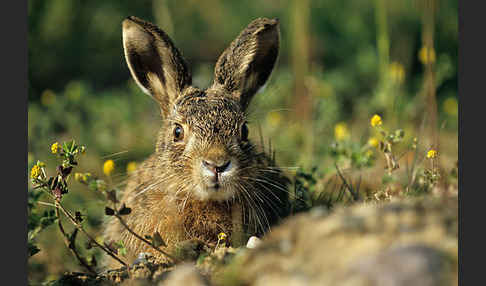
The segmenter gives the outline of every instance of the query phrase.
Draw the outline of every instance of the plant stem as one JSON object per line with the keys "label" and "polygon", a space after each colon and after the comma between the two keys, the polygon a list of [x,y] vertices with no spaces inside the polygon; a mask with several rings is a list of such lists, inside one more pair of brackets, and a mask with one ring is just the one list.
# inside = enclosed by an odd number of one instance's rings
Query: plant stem
{"label": "plant stem", "polygon": [[347,189],[348,189],[352,196],[355,201],[358,201],[359,199],[359,194],[357,192],[355,193],[352,187],[348,184],[346,180],[340,171],[336,163],[335,164],[336,169],[338,173],[338,174],[345,185]]}
{"label": "plant stem", "polygon": [[90,242],[94,243],[97,246],[109,255],[120,263],[128,268],[129,267],[127,263],[122,260],[111,251],[102,245],[97,242],[90,234],[86,232],[82,225],[78,223],[74,217],[65,209],[59,201],[56,201],[56,208],[61,210],[64,214],[64,215],[70,219],[71,223],[73,223],[75,227],[81,231],[84,235],[90,239]]}
{"label": "plant stem", "polygon": [[86,268],[90,273],[95,274],[96,274],[96,272],[87,262],[84,258],[80,256],[76,248],[74,241],[71,244],[71,242],[62,225],[59,209],[56,205],[56,214],[58,221],[58,225],[59,229],[62,234],[66,245],[78,260],[82,266]]}
{"label": "plant stem", "polygon": [[176,258],[155,246],[150,242],[136,233],[132,230],[129,227],[121,217],[120,215],[116,214],[115,215],[115,216],[125,228],[127,230],[133,235],[160,253],[166,256],[172,260],[173,260],[174,263],[178,263],[179,262]]}
{"label": "plant stem", "polygon": [[[435,62],[430,60],[425,63],[425,70],[423,86],[423,92],[425,109],[428,116],[428,132],[427,144],[438,148],[438,125],[437,127],[438,116],[436,96],[436,81]],[[437,0],[427,0],[423,2],[422,27],[422,45],[427,48],[427,54],[429,50],[434,50],[434,39],[435,17],[437,6]]]}

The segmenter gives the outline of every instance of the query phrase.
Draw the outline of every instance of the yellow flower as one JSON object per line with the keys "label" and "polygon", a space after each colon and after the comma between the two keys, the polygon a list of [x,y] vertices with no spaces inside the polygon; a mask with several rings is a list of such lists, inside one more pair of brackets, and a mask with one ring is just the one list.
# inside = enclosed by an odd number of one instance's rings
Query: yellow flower
{"label": "yellow flower", "polygon": [[86,183],[88,182],[88,178],[92,175],[89,173],[75,173],[75,180],[81,183]]}
{"label": "yellow flower", "polygon": [[127,174],[128,173],[130,173],[136,170],[137,164],[138,163],[131,161],[133,162],[129,162],[126,167]]}
{"label": "yellow flower", "polygon": [[218,240],[222,241],[226,240],[227,236],[225,233],[222,232],[218,234]]}
{"label": "yellow flower", "polygon": [[348,136],[349,138],[349,132],[346,123],[342,122],[338,123],[337,123],[334,129],[334,134],[336,139],[338,140],[342,140],[347,138]]}
{"label": "yellow flower", "polygon": [[267,117],[267,120],[272,127],[278,127],[282,120],[282,117],[280,113],[278,112],[270,112]]}
{"label": "yellow flower", "polygon": [[389,70],[390,76],[395,83],[399,84],[403,83],[405,76],[405,71],[403,65],[398,62],[392,62],[389,67]]}
{"label": "yellow flower", "polygon": [[428,151],[426,157],[430,159],[436,158],[437,154],[438,154],[436,150],[432,149]]}
{"label": "yellow flower", "polygon": [[53,104],[55,101],[55,93],[51,90],[48,89],[43,92],[42,91],[41,98],[41,103],[46,106]]}
{"label": "yellow flower", "polygon": [[37,179],[41,174],[41,167],[38,165],[34,165],[31,170],[31,175],[30,175],[32,179]]}
{"label": "yellow flower", "polygon": [[54,154],[56,154],[60,148],[59,144],[60,143],[56,142],[55,143],[51,145],[51,152]]}
{"label": "yellow flower", "polygon": [[105,175],[110,176],[113,171],[114,171],[115,165],[114,161],[110,159],[110,160],[105,161],[104,165],[103,166],[103,171]]}
{"label": "yellow flower", "polygon": [[425,65],[425,64],[434,63],[436,59],[436,56],[435,51],[433,48],[425,46],[424,46],[420,49],[419,54],[419,59],[421,62],[421,63]]}
{"label": "yellow flower", "polygon": [[374,137],[371,137],[370,139],[369,137],[368,144],[373,147],[377,147],[379,144],[379,140]]}
{"label": "yellow flower", "polygon": [[370,121],[371,126],[374,127],[382,125],[382,120],[380,116],[376,114],[374,115],[373,116]]}
{"label": "yellow flower", "polygon": [[458,103],[455,97],[450,97],[446,99],[443,104],[443,108],[444,112],[451,116],[457,116],[458,112]]}

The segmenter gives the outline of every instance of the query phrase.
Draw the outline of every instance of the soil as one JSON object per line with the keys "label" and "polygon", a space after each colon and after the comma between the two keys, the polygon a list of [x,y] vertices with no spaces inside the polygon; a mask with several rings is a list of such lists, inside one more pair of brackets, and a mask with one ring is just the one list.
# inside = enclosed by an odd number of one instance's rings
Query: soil
{"label": "soil", "polygon": [[331,212],[324,208],[315,208],[308,212],[290,217],[268,234],[257,247],[253,249],[219,246],[215,249],[204,248],[201,252],[186,258],[184,263],[174,266],[158,263],[149,257],[142,262],[135,265],[128,271],[124,268],[106,271],[95,276],[79,273],[67,273],[59,280],[48,285],[251,285],[337,285],[356,286],[360,285],[415,286],[458,285],[458,203],[457,196],[434,198],[406,199],[383,203],[362,203],[347,207],[341,207]]}

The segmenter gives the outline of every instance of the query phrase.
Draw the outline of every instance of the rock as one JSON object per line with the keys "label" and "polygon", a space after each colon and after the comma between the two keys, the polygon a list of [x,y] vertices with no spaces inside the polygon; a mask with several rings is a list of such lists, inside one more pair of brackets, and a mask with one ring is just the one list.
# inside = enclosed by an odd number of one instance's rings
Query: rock
{"label": "rock", "polygon": [[349,270],[343,280],[344,284],[353,281],[360,281],[365,285],[394,286],[420,285],[425,286],[434,286],[447,285],[447,281],[443,279],[446,275],[441,271],[447,267],[443,258],[443,254],[436,249],[425,245],[417,244],[412,245],[393,247],[377,254],[363,257],[350,266]]}
{"label": "rock", "polygon": [[[221,268],[230,263],[237,253],[237,249],[230,247],[218,247],[212,252],[206,255],[201,256],[198,260],[196,264],[199,271],[206,277],[210,277],[219,271]],[[240,247],[239,252],[240,252],[244,249]]]}
{"label": "rock", "polygon": [[259,239],[259,238],[255,236],[251,236],[248,241],[246,247],[252,249],[256,247],[261,243],[261,239]]}
{"label": "rock", "polygon": [[177,266],[175,270],[170,273],[165,281],[161,281],[158,285],[163,286],[176,286],[180,285],[189,286],[205,286],[209,285],[207,280],[202,276],[192,264],[182,264]]}
{"label": "rock", "polygon": [[354,286],[359,285],[396,286],[409,285],[420,286],[443,285],[458,285],[458,198],[424,198],[403,200],[379,204],[369,204],[361,203],[350,207],[337,209],[330,214],[321,216],[311,212],[300,214],[290,218],[264,238],[257,249],[249,249],[240,256],[236,257],[214,280],[215,285],[341,285]]}

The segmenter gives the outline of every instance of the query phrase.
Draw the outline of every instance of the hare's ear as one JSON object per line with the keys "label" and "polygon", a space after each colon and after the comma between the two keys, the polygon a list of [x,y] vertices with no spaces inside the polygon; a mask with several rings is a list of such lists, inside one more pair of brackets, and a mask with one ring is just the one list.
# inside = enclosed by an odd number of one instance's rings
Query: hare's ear
{"label": "hare's ear", "polygon": [[215,88],[222,87],[233,96],[238,98],[243,108],[246,109],[252,97],[258,90],[268,79],[273,69],[278,56],[279,46],[279,23],[277,19],[258,18],[250,23],[221,55],[216,64],[214,86]]}
{"label": "hare's ear", "polygon": [[136,17],[132,16],[125,19],[122,24],[123,36],[123,44],[126,61],[130,70],[132,76],[141,89],[159,102],[164,116],[168,113],[169,107],[186,87],[191,85],[191,75],[186,63],[180,53],[175,47],[173,43],[166,33],[151,23],[142,20]]}

